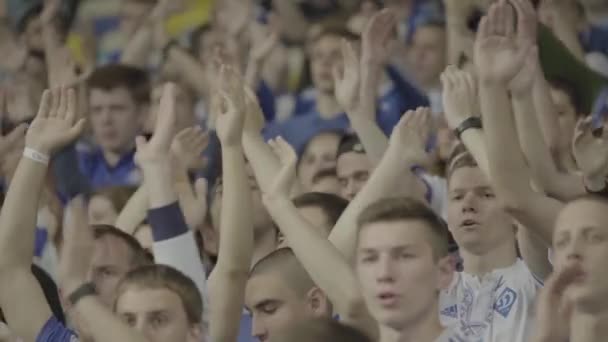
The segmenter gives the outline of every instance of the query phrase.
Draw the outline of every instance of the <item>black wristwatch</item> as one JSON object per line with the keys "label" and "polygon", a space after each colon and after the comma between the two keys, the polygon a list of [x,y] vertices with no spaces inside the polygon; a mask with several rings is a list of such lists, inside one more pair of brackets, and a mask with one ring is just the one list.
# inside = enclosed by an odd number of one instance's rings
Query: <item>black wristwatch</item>
{"label": "black wristwatch", "polygon": [[482,122],[480,117],[477,117],[473,116],[464,120],[454,131],[454,133],[459,140],[461,136],[466,130],[473,128],[481,129],[482,127]]}
{"label": "black wristwatch", "polygon": [[79,300],[80,301],[84,297],[97,295],[97,292],[94,284],[90,282],[88,282],[83,284],[71,293],[67,298],[69,303],[73,306],[75,306]]}

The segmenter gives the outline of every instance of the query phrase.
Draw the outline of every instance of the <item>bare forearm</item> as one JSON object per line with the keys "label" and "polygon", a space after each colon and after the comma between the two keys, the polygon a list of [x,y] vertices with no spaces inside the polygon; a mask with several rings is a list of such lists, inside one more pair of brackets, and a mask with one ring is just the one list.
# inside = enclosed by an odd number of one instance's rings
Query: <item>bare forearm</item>
{"label": "bare forearm", "polygon": [[22,267],[29,270],[34,252],[34,239],[38,205],[48,166],[24,157],[20,161],[12,180],[0,213],[0,264],[3,268]]}
{"label": "bare forearm", "polygon": [[238,334],[238,327],[244,301],[244,292],[253,253],[253,228],[251,222],[252,213],[250,188],[245,170],[245,165],[242,148],[226,146],[222,148],[223,176],[223,190],[220,226],[220,242],[218,260],[210,281],[211,312],[211,337],[213,341],[225,342],[235,342]]}
{"label": "bare forearm", "polygon": [[203,66],[193,57],[186,51],[179,47],[173,47],[168,53],[170,59],[174,62],[173,64],[177,67],[180,74],[188,84],[194,88],[200,96],[204,96],[209,93],[209,87]]}
{"label": "bare forearm", "polygon": [[349,205],[340,218],[329,237],[329,239],[345,257],[349,261],[353,260],[356,246],[357,224],[357,218],[362,211],[369,205],[374,202],[385,197],[389,194],[394,197],[397,192],[407,193],[412,197],[425,201],[424,194],[424,184],[410,170],[414,165],[410,162],[406,156],[395,156],[389,154],[389,149],[369,180]]}
{"label": "bare forearm", "polygon": [[135,330],[130,328],[124,323],[119,320],[114,314],[95,297],[89,296],[81,299],[75,307],[76,313],[85,326],[89,327],[89,332],[95,341],[119,341],[146,342],[147,340],[144,336]]}
{"label": "bare forearm", "polygon": [[177,201],[177,196],[174,190],[173,185],[171,167],[168,161],[154,165],[143,167],[144,179],[144,184],[148,197],[150,210],[151,209],[164,207]]}
{"label": "bare forearm", "polygon": [[559,143],[560,139],[560,128],[557,115],[557,111],[551,97],[549,85],[544,77],[537,77],[533,90],[533,98],[535,111],[541,131],[546,143],[551,151],[557,152],[560,147]]}
{"label": "bare forearm", "polygon": [[138,226],[144,221],[149,204],[148,203],[148,198],[145,186],[142,186],[133,194],[119,215],[115,223],[116,227],[129,234],[133,234]]}
{"label": "bare forearm", "polygon": [[152,47],[152,37],[153,35],[151,23],[144,23],[136,32],[127,44],[122,53],[120,58],[122,63],[138,67],[145,67],[147,63],[147,58]]}
{"label": "bare forearm", "polygon": [[484,135],[484,131],[479,129],[468,129],[461,134],[460,139],[465,146],[469,152],[473,157],[481,170],[486,177],[490,177],[489,163],[488,158],[488,153],[486,148]]}

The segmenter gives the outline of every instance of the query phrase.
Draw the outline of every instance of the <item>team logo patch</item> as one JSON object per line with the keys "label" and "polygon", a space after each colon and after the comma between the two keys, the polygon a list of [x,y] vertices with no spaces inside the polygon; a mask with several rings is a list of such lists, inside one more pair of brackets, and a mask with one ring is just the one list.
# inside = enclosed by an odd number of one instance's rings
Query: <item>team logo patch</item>
{"label": "team logo patch", "polygon": [[440,313],[445,316],[455,318],[457,317],[457,311],[458,313],[457,305],[453,305],[443,309]]}
{"label": "team logo patch", "polygon": [[498,298],[494,306],[494,310],[505,318],[507,318],[517,298],[517,294],[510,288],[506,287],[502,292]]}

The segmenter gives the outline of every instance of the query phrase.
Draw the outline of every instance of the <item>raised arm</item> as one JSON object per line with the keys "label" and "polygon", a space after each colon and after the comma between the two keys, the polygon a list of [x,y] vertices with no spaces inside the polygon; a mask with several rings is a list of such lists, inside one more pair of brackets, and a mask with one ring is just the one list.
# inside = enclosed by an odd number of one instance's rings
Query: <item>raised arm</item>
{"label": "raised arm", "polygon": [[442,97],[446,120],[449,127],[453,130],[460,130],[460,139],[474,158],[484,174],[489,177],[490,173],[489,169],[487,152],[484,139],[484,133],[481,127],[471,127],[464,129],[463,123],[467,122],[471,122],[477,118],[481,120],[479,116],[479,107],[476,83],[474,79],[468,72],[459,70],[453,66],[448,66],[441,76],[441,80],[443,87]]}
{"label": "raised arm", "polygon": [[[327,295],[334,306],[334,312],[340,315],[341,320],[366,332],[371,336],[377,336],[377,324],[368,313],[354,272],[349,263],[330,241],[316,232],[315,228],[305,219],[301,216],[290,198],[290,190],[296,177],[296,169],[297,157],[295,152],[289,144],[280,137],[270,142],[283,167],[277,176],[273,185],[263,196],[264,203],[273,219],[287,240],[294,253],[313,280]],[[314,254],[310,249],[314,247]]]}
{"label": "raised arm", "polygon": [[56,89],[51,91],[47,90],[43,94],[38,114],[26,134],[26,148],[11,182],[0,215],[0,303],[6,318],[15,334],[27,341],[34,341],[45,324],[51,317],[51,313],[39,284],[30,271],[34,250],[34,236],[39,199],[48,167],[50,155],[55,151],[76,139],[84,129],[84,121],[75,122],[76,110],[74,90]]}
{"label": "raised arm", "polygon": [[[484,17],[481,22],[475,46],[475,61],[480,81],[480,97],[481,109],[484,121],[484,128],[489,161],[490,177],[494,190],[508,212],[529,229],[541,237],[547,246],[552,242],[553,222],[562,204],[532,190],[530,183],[529,172],[518,144],[513,142],[517,137],[507,87],[509,83],[522,68],[526,59],[533,49],[532,43],[520,39],[514,40],[512,30],[513,14],[507,2],[503,0],[491,8],[488,16]],[[516,7],[524,6],[525,0],[512,0]]]}
{"label": "raised arm", "polygon": [[359,215],[369,204],[387,196],[395,196],[400,193],[426,202],[425,195],[425,186],[411,170],[414,166],[424,165],[428,158],[425,148],[431,125],[429,108],[419,108],[418,110],[405,113],[393,131],[389,142],[389,146],[382,159],[366,184],[349,205],[330,234],[329,239],[349,262],[353,260],[356,246],[356,222]]}
{"label": "raised arm", "polygon": [[148,341],[144,336],[124,323],[105,305],[94,294],[76,297],[72,295],[87,285],[87,274],[92,258],[95,244],[92,229],[88,226],[86,210],[83,197],[76,197],[69,205],[66,212],[64,243],[61,254],[59,269],[59,277],[62,290],[67,297],[66,301],[72,315],[76,316],[79,322],[88,327],[88,332],[93,340],[101,342],[108,341],[124,341],[143,342]]}
{"label": "raised arm", "polygon": [[223,186],[220,226],[220,240],[218,260],[210,279],[211,314],[210,319],[211,340],[219,342],[235,342],[238,336],[240,319],[244,304],[244,295],[253,253],[253,227],[251,222],[252,210],[250,188],[246,172],[242,146],[242,131],[245,119],[245,95],[241,78],[233,68],[223,66],[221,72],[220,101],[214,110],[218,110],[217,132],[222,146]]}

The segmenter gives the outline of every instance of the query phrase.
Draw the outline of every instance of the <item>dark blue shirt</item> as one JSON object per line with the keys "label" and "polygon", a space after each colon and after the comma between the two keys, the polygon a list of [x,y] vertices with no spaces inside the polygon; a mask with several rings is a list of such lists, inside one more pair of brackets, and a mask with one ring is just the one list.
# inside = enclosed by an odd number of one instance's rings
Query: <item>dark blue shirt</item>
{"label": "dark blue shirt", "polygon": [[584,51],[588,53],[595,52],[599,52],[603,54],[608,57],[608,26],[591,26],[588,30],[582,33],[580,37],[581,41]]}
{"label": "dark blue shirt", "polygon": [[135,149],[128,153],[122,156],[115,166],[110,166],[105,159],[101,150],[97,148],[91,151],[78,151],[78,161],[80,170],[82,174],[88,181],[92,189],[98,189],[103,187],[116,186],[138,186],[141,182],[141,175],[137,167],[134,162]]}
{"label": "dark blue shirt", "polygon": [[36,339],[36,342],[78,342],[79,340],[78,336],[71,330],[61,323],[53,316],[47,321],[39,333]]}

